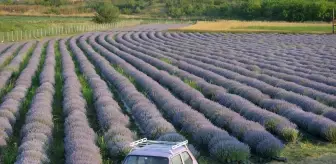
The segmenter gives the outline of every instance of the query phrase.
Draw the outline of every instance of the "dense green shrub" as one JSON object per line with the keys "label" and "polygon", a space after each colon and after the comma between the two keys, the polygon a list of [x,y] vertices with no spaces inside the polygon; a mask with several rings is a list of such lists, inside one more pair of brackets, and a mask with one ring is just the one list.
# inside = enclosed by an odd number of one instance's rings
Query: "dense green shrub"
{"label": "dense green shrub", "polygon": [[44,14],[51,14],[60,15],[61,14],[59,9],[54,7],[51,8],[44,12]]}
{"label": "dense green shrub", "polygon": [[102,1],[104,2],[95,2],[90,4],[90,7],[95,11],[95,15],[93,19],[95,22],[100,23],[110,23],[116,21],[119,17],[120,12],[118,8],[119,7],[114,6],[111,2],[107,1]]}
{"label": "dense green shrub", "polygon": [[112,0],[113,4],[119,8],[121,12],[121,13],[126,14],[135,14],[139,13],[143,10],[149,6],[154,4],[157,3],[155,0]]}

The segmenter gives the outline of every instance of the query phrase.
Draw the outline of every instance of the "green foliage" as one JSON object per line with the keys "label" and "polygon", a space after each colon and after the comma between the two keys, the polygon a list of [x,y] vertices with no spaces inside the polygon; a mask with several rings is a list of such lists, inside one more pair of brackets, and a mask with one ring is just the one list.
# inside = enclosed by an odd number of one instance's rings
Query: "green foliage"
{"label": "green foliage", "polygon": [[196,82],[189,79],[185,79],[183,80],[184,82],[185,83],[191,87],[199,91],[201,91],[201,89],[197,84]]}
{"label": "green foliage", "polygon": [[[88,0],[83,3],[88,3],[90,9],[98,10],[102,12],[112,8],[112,4],[118,8],[122,14],[143,14],[150,10],[151,15],[156,16],[167,16],[177,18],[187,17],[213,19],[230,19],[253,20],[296,21],[331,21],[332,8],[336,8],[336,0],[233,0],[155,0]],[[55,9],[50,9],[44,13],[58,14],[58,12],[64,14],[63,6],[68,6],[64,4],[69,4],[69,0],[26,0],[22,1],[6,0],[0,0],[0,3],[7,4],[35,4],[49,6],[57,6],[58,11]],[[105,21],[109,16],[105,17],[106,13],[102,16],[96,17],[98,21]],[[85,12],[91,12],[91,10],[85,10]]]}
{"label": "green foliage", "polygon": [[148,6],[153,5],[157,2],[154,0],[112,0],[112,3],[118,7],[120,9],[121,13],[126,14],[134,14],[139,13],[143,10],[147,8]]}
{"label": "green foliage", "polygon": [[286,141],[290,142],[294,142],[297,141],[298,137],[299,134],[297,130],[291,129],[286,129],[284,130],[283,131],[283,136],[285,137],[283,137]]}
{"label": "green foliage", "polygon": [[1,0],[3,1],[0,0],[0,4],[1,3],[9,5],[14,3],[14,1],[12,0]]}
{"label": "green foliage", "polygon": [[334,128],[329,128],[328,131],[327,136],[328,140],[334,143],[336,143],[336,129]]}
{"label": "green foliage", "polygon": [[166,0],[165,2],[167,9],[168,15],[173,17],[196,16],[205,16],[219,18],[231,19],[258,20],[273,20],[296,21],[330,21],[331,17],[332,9],[336,7],[335,1],[317,0],[238,0],[234,1],[222,0],[210,0],[212,1],[204,0]]}
{"label": "green foliage", "polygon": [[132,84],[136,85],[135,79],[131,76],[126,73],[123,68],[119,65],[112,65],[113,68],[118,72],[129,79],[129,80]]}
{"label": "green foliage", "polygon": [[61,55],[59,49],[59,41],[55,42],[55,56],[56,60],[55,75],[55,81],[56,79],[55,87],[55,91],[53,104],[53,112],[52,110],[54,126],[53,133],[53,145],[52,143],[50,150],[49,148],[51,162],[54,163],[64,163],[64,141],[63,143],[64,135],[64,120],[62,104],[63,94],[63,85],[62,70]]}
{"label": "green foliage", "polygon": [[51,8],[44,12],[44,14],[51,14],[60,15],[61,14],[59,9],[54,7]]}
{"label": "green foliage", "polygon": [[70,2],[68,1],[70,0],[27,0],[21,1],[9,0],[5,0],[8,1],[14,1],[16,3],[24,4],[37,5],[52,6],[59,6],[64,5]]}
{"label": "green foliage", "polygon": [[160,60],[168,64],[172,64],[172,61],[170,59],[166,58],[160,58]]}
{"label": "green foliage", "polygon": [[95,2],[89,3],[89,6],[95,11],[95,15],[93,19],[95,22],[100,23],[110,23],[116,21],[119,17],[120,12],[118,7],[114,6],[113,3],[112,3],[108,1],[97,1],[99,2]]}

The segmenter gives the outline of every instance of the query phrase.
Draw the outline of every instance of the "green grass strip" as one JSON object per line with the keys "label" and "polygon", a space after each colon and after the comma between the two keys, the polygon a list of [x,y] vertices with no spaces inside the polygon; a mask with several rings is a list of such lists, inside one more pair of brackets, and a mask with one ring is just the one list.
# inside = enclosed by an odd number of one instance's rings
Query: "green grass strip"
{"label": "green grass strip", "polygon": [[18,146],[20,143],[20,133],[21,129],[25,122],[26,113],[27,113],[29,109],[36,90],[39,86],[39,74],[41,73],[43,65],[46,55],[46,49],[47,43],[45,43],[42,53],[37,73],[34,76],[32,80],[32,85],[29,89],[25,99],[21,105],[20,110],[20,116],[16,123],[15,124],[13,130],[13,134],[10,138],[8,145],[2,152],[3,153],[1,161],[5,164],[12,164],[15,162],[17,154],[18,154]]}
{"label": "green grass strip", "polygon": [[56,62],[55,75],[55,92],[53,104],[53,112],[52,110],[54,127],[53,132],[53,141],[51,146],[49,150],[51,163],[56,164],[65,162],[64,151],[64,121],[62,104],[63,92],[63,87],[62,70],[61,55],[59,49],[59,41],[55,42],[55,58]]}

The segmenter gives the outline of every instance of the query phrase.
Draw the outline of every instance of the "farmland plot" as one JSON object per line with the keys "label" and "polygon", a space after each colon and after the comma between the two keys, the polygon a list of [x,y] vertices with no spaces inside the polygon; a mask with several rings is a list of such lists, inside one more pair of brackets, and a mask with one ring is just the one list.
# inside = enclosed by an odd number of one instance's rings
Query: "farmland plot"
{"label": "farmland plot", "polygon": [[[154,140],[178,141],[189,140],[189,147],[200,163],[253,162],[257,163],[275,161],[284,157],[294,163],[300,160],[312,160],[328,155],[328,161],[336,161],[336,108],[336,41],[332,36],[324,35],[233,34],[162,32],[168,27],[160,25],[145,25],[118,31],[90,33],[68,38],[16,43],[4,46],[0,50],[0,163],[67,163],[71,164],[84,163],[119,163],[131,149],[129,143],[144,137]],[[307,152],[303,145],[311,145],[311,150]],[[176,28],[184,25],[169,25]]]}

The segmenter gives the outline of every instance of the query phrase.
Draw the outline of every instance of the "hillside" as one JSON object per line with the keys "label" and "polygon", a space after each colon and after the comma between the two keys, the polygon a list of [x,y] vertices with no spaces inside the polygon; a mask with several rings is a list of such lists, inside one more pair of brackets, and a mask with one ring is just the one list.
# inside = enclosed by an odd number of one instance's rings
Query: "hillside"
{"label": "hillside", "polygon": [[[250,20],[290,21],[330,21],[332,17],[332,9],[336,7],[336,0],[252,0],[177,0],[111,0],[120,10],[123,15],[129,16],[152,17],[193,18],[229,19]],[[92,11],[86,7],[86,2],[80,1],[72,2],[74,1],[61,0],[51,1],[29,0],[17,2],[6,2],[2,0],[2,5],[0,5],[0,15],[72,15],[89,16],[93,15],[93,11]]]}

